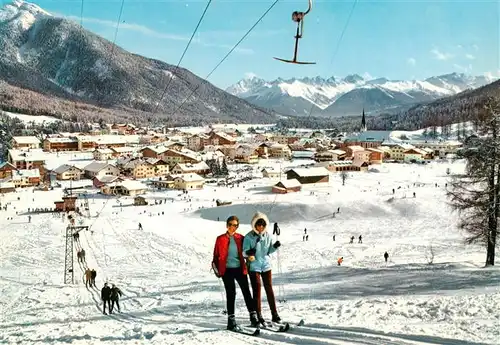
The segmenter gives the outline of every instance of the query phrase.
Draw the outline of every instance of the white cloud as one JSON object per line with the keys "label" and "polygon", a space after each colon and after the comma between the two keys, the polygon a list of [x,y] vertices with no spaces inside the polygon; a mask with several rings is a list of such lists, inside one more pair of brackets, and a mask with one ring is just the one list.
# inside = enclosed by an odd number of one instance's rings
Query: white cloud
{"label": "white cloud", "polygon": [[466,54],[465,57],[470,60],[474,60],[475,58],[475,56],[471,54]]}
{"label": "white cloud", "polygon": [[450,59],[454,57],[452,54],[448,53],[444,53],[440,51],[436,48],[435,48],[431,50],[431,53],[434,54],[434,55],[436,59],[445,61]]}
{"label": "white cloud", "polygon": [[[122,22],[119,26],[119,30],[128,30],[140,33],[144,35],[161,39],[177,41],[182,41],[189,42],[189,36],[180,35],[161,32],[155,30],[139,24]],[[101,19],[89,17],[83,17],[83,23],[91,23],[109,27],[116,28],[117,22],[115,21]],[[209,43],[194,37],[192,43],[207,47],[213,47],[227,49],[231,49],[232,45]],[[243,54],[252,54],[255,52],[251,49],[245,48],[237,48],[233,51]],[[61,17],[78,22],[80,22],[80,17],[72,16],[57,15]]]}
{"label": "white cloud", "polygon": [[489,71],[484,73],[484,76],[491,79],[491,80],[495,80],[499,78],[500,78],[500,69],[496,71]]}
{"label": "white cloud", "polygon": [[407,59],[407,63],[412,66],[415,66],[416,64],[416,59],[411,57]]}
{"label": "white cloud", "polygon": [[477,51],[479,50],[479,47],[475,44],[474,45],[473,43],[472,48]]}

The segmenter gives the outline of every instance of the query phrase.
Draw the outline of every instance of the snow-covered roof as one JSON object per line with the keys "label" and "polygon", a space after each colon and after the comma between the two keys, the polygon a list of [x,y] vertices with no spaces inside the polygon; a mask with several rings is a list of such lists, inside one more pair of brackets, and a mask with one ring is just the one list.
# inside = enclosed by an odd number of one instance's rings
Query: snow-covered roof
{"label": "snow-covered roof", "polygon": [[14,170],[13,173],[12,177],[15,181],[16,178],[35,178],[40,177],[40,174],[39,169],[23,169],[19,170]]}
{"label": "snow-covered roof", "polygon": [[118,183],[118,185],[120,185],[124,188],[130,191],[145,190],[148,188],[146,185],[139,181],[131,180],[125,180],[123,181]]}
{"label": "snow-covered roof", "polygon": [[71,137],[48,137],[50,138],[46,138],[45,140],[51,143],[71,143],[78,142],[78,139]]}
{"label": "snow-covered roof", "polygon": [[17,143],[20,144],[29,144],[38,145],[40,144],[40,140],[37,137],[33,136],[15,136],[11,138]]}
{"label": "snow-covered roof", "polygon": [[26,151],[22,150],[10,149],[8,152],[13,161],[27,161],[31,162],[36,161],[45,161],[47,154],[41,149],[31,149]]}
{"label": "snow-covered roof", "polygon": [[94,161],[94,162],[91,163],[85,166],[84,169],[85,171],[94,172],[96,173],[108,167],[109,166],[114,166],[112,165],[107,163]]}
{"label": "snow-covered roof", "polygon": [[0,184],[0,189],[6,189],[15,188],[15,184],[13,182],[9,181],[1,181]]}
{"label": "snow-covered roof", "polygon": [[329,176],[329,172],[326,168],[322,167],[313,167],[309,168],[297,168],[291,169],[287,171],[294,171],[297,175],[301,177],[316,176]]}
{"label": "snow-covered roof", "polygon": [[181,171],[188,172],[192,172],[205,170],[209,170],[210,168],[204,161],[200,161],[202,162],[191,164],[193,163],[187,163],[181,164],[183,163],[179,163],[175,166],[178,167]]}
{"label": "snow-covered roof", "polygon": [[78,168],[77,167],[66,164],[64,164],[53,170],[56,174],[61,174],[73,168],[73,169],[82,170]]}
{"label": "snow-covered roof", "polygon": [[287,180],[280,181],[274,186],[276,186],[279,184],[283,185],[286,188],[293,188],[301,186],[301,183],[296,179],[289,179]]}
{"label": "snow-covered roof", "polygon": [[188,174],[183,174],[171,175],[171,176],[175,181],[175,179],[179,179],[185,182],[197,182],[204,181],[205,179],[199,175],[195,173],[190,173]]}

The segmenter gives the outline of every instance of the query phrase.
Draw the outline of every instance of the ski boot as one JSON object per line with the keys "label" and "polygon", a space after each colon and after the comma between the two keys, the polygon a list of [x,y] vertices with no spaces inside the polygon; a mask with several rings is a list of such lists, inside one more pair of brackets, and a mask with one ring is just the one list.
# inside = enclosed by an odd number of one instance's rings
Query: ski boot
{"label": "ski boot", "polygon": [[277,313],[275,314],[273,314],[272,318],[272,322],[275,323],[281,323],[282,320],[281,319]]}
{"label": "ski boot", "polygon": [[257,318],[257,313],[255,311],[250,313],[250,318],[251,326],[254,327],[258,327],[260,323],[258,317]]}
{"label": "ski boot", "polygon": [[266,321],[259,312],[258,314],[257,312],[257,317],[259,324],[263,326],[263,327],[267,327],[268,325]]}
{"label": "ski boot", "polygon": [[235,317],[235,315],[229,315],[228,318],[227,330],[235,330],[237,329],[237,325]]}

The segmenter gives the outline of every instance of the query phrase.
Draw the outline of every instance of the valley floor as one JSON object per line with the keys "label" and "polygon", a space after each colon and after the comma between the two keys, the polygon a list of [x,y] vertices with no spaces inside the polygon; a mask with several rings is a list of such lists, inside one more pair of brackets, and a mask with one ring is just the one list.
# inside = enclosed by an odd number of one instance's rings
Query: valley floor
{"label": "valley floor", "polygon": [[[147,193],[151,206],[132,206],[131,198],[108,198],[98,194],[89,201],[91,217],[80,219],[93,230],[80,233],[80,244],[86,251],[86,265],[97,270],[97,288],[85,288],[83,274],[85,264],[78,264],[75,256],[75,285],[63,285],[65,234],[67,223],[60,215],[44,214],[33,215],[30,224],[25,213],[28,207],[51,207],[63,194],[61,187],[48,192],[27,190],[3,195],[0,200],[3,205],[10,203],[7,211],[1,211],[0,244],[0,344],[222,344],[305,344],[318,345],[341,344],[455,344],[459,345],[500,344],[500,273],[497,267],[483,269],[485,253],[481,247],[463,245],[463,235],[456,228],[456,215],[447,206],[444,186],[448,179],[445,170],[462,171],[463,162],[434,163],[427,165],[387,164],[377,167],[378,172],[351,174],[344,187],[336,174],[327,185],[306,187],[299,193],[277,195],[269,193],[269,179],[252,180],[233,188],[206,185],[204,190],[190,192],[187,196],[177,191]],[[250,219],[258,209],[280,224],[282,248],[273,256],[273,276],[275,293],[282,302],[278,306],[282,318],[293,325],[288,333],[263,332],[256,338],[225,331],[226,321],[222,283],[209,271],[215,237],[225,231],[225,219],[235,213],[241,220],[240,232],[246,234],[250,229]],[[106,316],[101,313],[100,290],[105,280],[116,284],[125,292],[121,300],[122,313]],[[239,290],[237,296],[237,319],[243,325],[250,323]],[[215,198],[233,201],[231,206],[215,207]],[[385,250],[390,254],[389,264],[385,264],[383,257]],[[264,316],[270,318],[269,309],[264,301]],[[303,242],[304,227],[309,235],[309,241]],[[336,262],[341,255],[345,262],[339,267]],[[294,327],[300,320],[306,321],[304,326]],[[154,199],[167,201],[154,206]],[[351,236],[355,236],[355,244],[348,243]],[[359,234],[363,236],[363,243],[357,243]],[[139,221],[145,230],[137,229]],[[341,212],[332,217],[339,206]]]}

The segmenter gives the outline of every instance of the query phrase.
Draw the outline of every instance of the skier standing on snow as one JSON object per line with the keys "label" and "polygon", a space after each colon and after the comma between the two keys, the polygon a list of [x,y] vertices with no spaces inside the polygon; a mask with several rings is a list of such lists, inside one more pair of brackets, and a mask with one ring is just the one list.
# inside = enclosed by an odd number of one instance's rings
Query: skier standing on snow
{"label": "skier standing on snow", "polygon": [[222,278],[225,287],[228,318],[227,330],[234,330],[237,326],[235,315],[235,305],[236,291],[235,280],[238,284],[243,294],[247,308],[250,314],[250,320],[253,326],[257,326],[259,322],[255,308],[255,302],[251,294],[247,274],[247,268],[242,252],[244,236],[236,232],[239,226],[239,220],[236,216],[232,216],[227,219],[226,224],[227,232],[217,237],[215,245],[212,263],[212,267],[217,277]]}
{"label": "skier standing on snow", "polygon": [[138,226],[139,230],[143,230],[142,224],[140,222]]}
{"label": "skier standing on snow", "polygon": [[359,239],[358,242],[358,243],[362,243],[362,235],[360,235],[358,239]]}
{"label": "skier standing on snow", "polygon": [[384,254],[384,258],[386,263],[387,263],[389,257],[389,253],[388,255],[387,250]]}
{"label": "skier standing on snow", "polygon": [[253,217],[251,222],[252,230],[246,234],[243,243],[243,256],[248,259],[250,274],[250,279],[252,287],[254,300],[255,300],[257,315],[260,323],[265,325],[266,320],[262,317],[261,310],[261,277],[263,283],[267,298],[272,315],[272,322],[280,323],[281,319],[278,314],[277,310],[275,297],[272,285],[272,271],[269,255],[276,251],[281,245],[280,241],[273,242],[271,236],[267,233],[266,228],[269,223],[268,216],[258,211]]}
{"label": "skier standing on snow", "polygon": [[108,305],[108,310],[111,314],[111,289],[108,285],[108,283],[105,283],[103,288],[101,290],[101,298],[103,302],[103,314],[106,314],[106,302]]}
{"label": "skier standing on snow", "polygon": [[112,284],[111,292],[110,295],[111,303],[110,314],[111,314],[114,308],[115,302],[119,313],[120,311],[119,299],[122,295],[122,291],[114,284]]}

